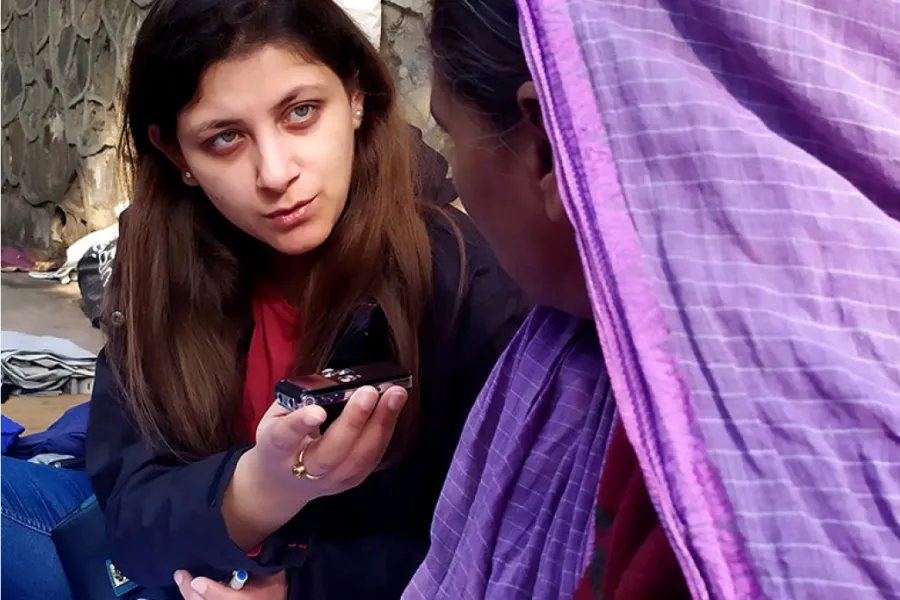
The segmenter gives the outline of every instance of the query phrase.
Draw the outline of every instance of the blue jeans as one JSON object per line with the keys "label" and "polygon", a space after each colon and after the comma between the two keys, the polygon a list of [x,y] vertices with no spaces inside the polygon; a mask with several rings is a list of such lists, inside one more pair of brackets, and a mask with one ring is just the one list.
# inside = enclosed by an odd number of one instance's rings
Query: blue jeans
{"label": "blue jeans", "polygon": [[85,473],[41,465],[3,456],[0,465],[0,478],[2,485],[2,527],[0,534],[2,557],[2,589],[12,598],[19,600],[72,600],[72,594],[50,534],[53,528],[93,493],[88,478]]}

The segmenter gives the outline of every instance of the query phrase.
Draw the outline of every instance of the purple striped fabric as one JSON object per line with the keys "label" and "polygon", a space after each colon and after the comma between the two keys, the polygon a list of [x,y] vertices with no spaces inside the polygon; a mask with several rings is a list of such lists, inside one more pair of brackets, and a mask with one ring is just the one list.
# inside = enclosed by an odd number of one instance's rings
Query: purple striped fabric
{"label": "purple striped fabric", "polygon": [[431,551],[405,594],[406,599],[437,599],[492,598],[515,599],[564,597],[572,595],[593,551],[593,515],[600,473],[616,410],[593,325],[549,309],[538,308],[532,313],[500,359],[469,418],[442,494],[433,526]]}
{"label": "purple striped fabric", "polygon": [[[654,503],[695,598],[900,598],[900,225],[894,219],[900,212],[900,2],[894,0],[519,0],[523,40],[542,101],[564,199],[578,234],[599,337],[619,415],[636,451]],[[542,415],[528,414],[536,395],[522,388],[532,377],[545,382],[564,353],[558,345],[537,342],[564,336],[564,328],[549,322],[535,332],[533,319],[499,364],[467,427],[436,514],[431,552],[407,592],[407,598],[564,598],[586,539],[567,540],[559,531],[589,528],[580,513],[553,509],[530,484],[546,474],[561,489],[556,461],[533,450],[533,431]],[[596,494],[596,459],[565,486],[567,498]],[[575,447],[593,434],[593,448],[604,447],[608,422],[584,420],[569,438]],[[570,397],[545,391],[540,413]],[[524,461],[529,473],[523,481],[503,470]],[[591,377],[574,369],[564,381],[574,387]],[[538,534],[520,527],[550,513]],[[564,543],[574,555],[548,564],[541,553],[564,556]],[[545,548],[528,543],[542,536]]]}
{"label": "purple striped fabric", "polygon": [[[578,231],[600,336],[620,414],[693,594],[698,598],[900,598],[900,225],[888,215],[900,215],[900,4],[894,1],[780,0],[520,0],[524,37],[550,129],[570,216]],[[614,164],[619,184],[611,187],[608,170]]]}

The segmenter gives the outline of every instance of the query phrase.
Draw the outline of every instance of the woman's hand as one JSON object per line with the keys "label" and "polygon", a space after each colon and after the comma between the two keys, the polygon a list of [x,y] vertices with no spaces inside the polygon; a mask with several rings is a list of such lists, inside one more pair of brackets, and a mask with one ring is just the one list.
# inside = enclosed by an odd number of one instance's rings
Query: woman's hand
{"label": "woman's hand", "polygon": [[[284,524],[314,498],[336,494],[356,486],[372,473],[380,462],[393,435],[399,414],[407,400],[407,392],[398,386],[388,389],[379,400],[377,389],[365,387],[356,391],[348,401],[341,414],[323,435],[319,436],[319,427],[326,418],[325,410],[318,406],[309,406],[290,412],[274,403],[258,425],[256,446],[241,457],[225,495],[223,511],[230,536],[235,543],[245,550],[252,548]],[[296,477],[292,472],[301,451],[307,472],[316,479]]]}
{"label": "woman's hand", "polygon": [[186,571],[177,571],[174,576],[176,584],[184,600],[286,600],[288,591],[286,573],[282,572],[270,577],[257,577],[251,578],[243,589],[239,591],[232,589],[226,585],[202,577],[194,578]]}
{"label": "woman's hand", "polygon": [[[407,392],[398,386],[388,389],[380,400],[376,388],[363,387],[353,394],[339,416],[324,435],[318,437],[318,427],[325,420],[326,414],[320,406],[309,406],[291,414],[275,403],[262,420],[257,431],[257,445],[255,449],[261,468],[267,472],[267,478],[271,484],[296,489],[298,482],[313,498],[340,493],[361,483],[379,464],[391,439],[400,412],[407,400]],[[311,476],[322,478],[316,480],[295,478],[292,470],[302,450],[304,455],[303,462]]]}

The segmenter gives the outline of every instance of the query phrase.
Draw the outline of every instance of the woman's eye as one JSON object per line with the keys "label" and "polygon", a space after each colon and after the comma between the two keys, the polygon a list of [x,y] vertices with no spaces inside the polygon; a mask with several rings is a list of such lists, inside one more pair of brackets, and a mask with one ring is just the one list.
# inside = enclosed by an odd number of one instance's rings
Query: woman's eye
{"label": "woman's eye", "polygon": [[308,120],[313,114],[314,110],[314,106],[307,104],[301,104],[291,109],[290,113],[290,117],[293,122],[303,122]]}
{"label": "woman's eye", "polygon": [[218,135],[213,139],[212,143],[214,147],[220,148],[227,147],[237,139],[238,134],[233,131],[227,131]]}

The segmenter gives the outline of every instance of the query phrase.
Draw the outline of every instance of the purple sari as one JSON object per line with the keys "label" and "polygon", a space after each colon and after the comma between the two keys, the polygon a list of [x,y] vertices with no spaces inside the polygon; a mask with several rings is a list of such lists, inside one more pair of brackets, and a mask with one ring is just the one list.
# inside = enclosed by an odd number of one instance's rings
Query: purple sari
{"label": "purple sari", "polygon": [[[634,446],[653,502],[695,598],[900,598],[900,222],[900,3],[886,0],[628,0],[519,0],[523,38],[542,101],[564,198],[578,237],[595,313],[595,323],[618,414]],[[521,462],[552,479],[559,466],[524,447],[534,441],[489,432],[477,415],[520,400],[495,384],[486,388],[462,441],[436,517],[432,550],[407,592],[408,598],[551,598],[571,595],[565,572],[584,567],[589,555],[574,545],[553,564],[528,576],[542,550],[511,555],[524,539],[540,538],[549,550],[565,542],[559,523],[583,524],[560,507],[543,531],[495,538],[473,547],[477,532],[505,519],[528,484],[515,472],[498,474],[490,461],[465,464],[466,449],[483,445],[492,456],[524,456]],[[491,381],[556,376],[550,330],[523,333],[498,366]],[[585,489],[596,495],[597,460],[583,465],[590,470],[560,503],[581,502]],[[608,425],[585,422],[596,434],[571,437],[573,448],[603,447]],[[534,404],[549,407],[568,398],[564,389],[548,384]],[[605,411],[608,398],[597,392],[591,405]],[[453,491],[461,480],[477,481],[470,488]]]}

